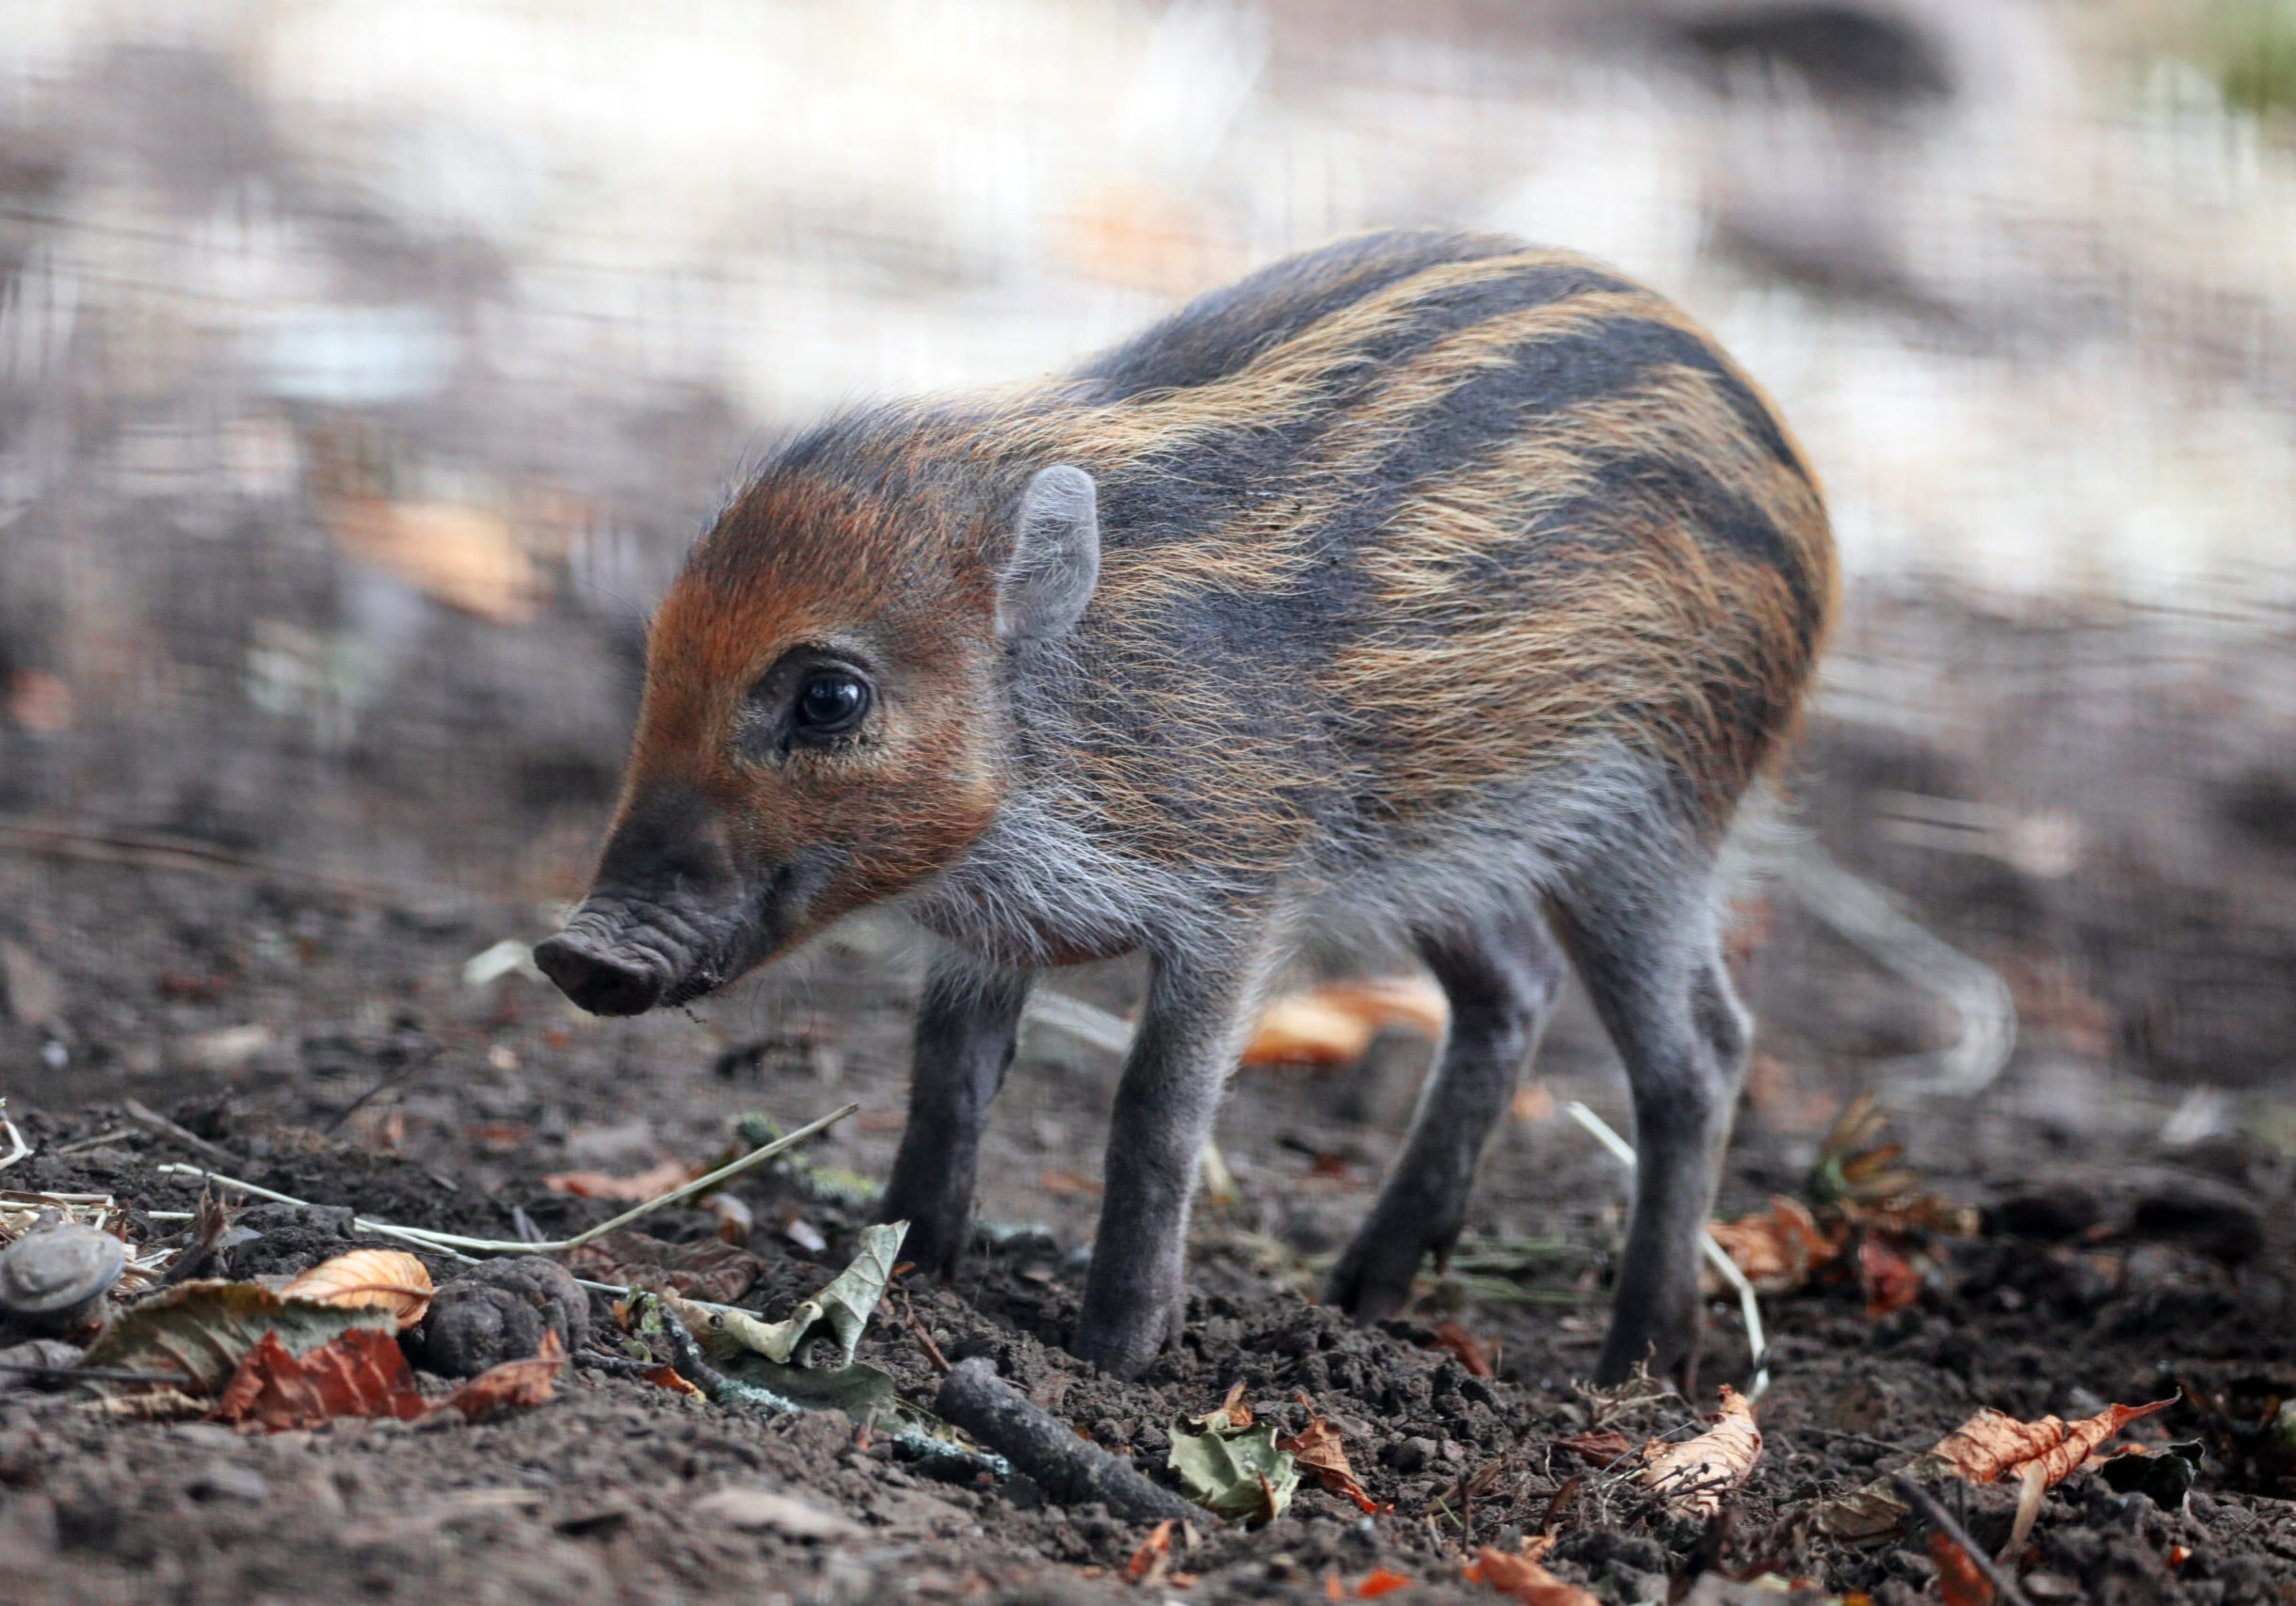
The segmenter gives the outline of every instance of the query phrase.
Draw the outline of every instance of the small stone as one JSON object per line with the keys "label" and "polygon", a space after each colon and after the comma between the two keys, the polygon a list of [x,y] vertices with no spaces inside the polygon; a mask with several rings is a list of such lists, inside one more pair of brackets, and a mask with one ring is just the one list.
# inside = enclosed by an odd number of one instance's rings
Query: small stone
{"label": "small stone", "polygon": [[250,1503],[261,1503],[268,1500],[270,1491],[266,1482],[258,1472],[219,1460],[211,1464],[191,1478],[185,1487],[195,1500],[232,1500]]}
{"label": "small stone", "polygon": [[757,1486],[729,1486],[703,1497],[693,1505],[694,1514],[710,1521],[743,1530],[770,1530],[793,1538],[828,1540],[862,1534],[861,1526],[840,1515],[788,1494]]}
{"label": "small stone", "polygon": [[79,1326],[91,1317],[122,1271],[127,1254],[124,1243],[109,1234],[74,1221],[62,1220],[28,1232],[0,1253],[0,1307],[27,1325],[59,1331]]}

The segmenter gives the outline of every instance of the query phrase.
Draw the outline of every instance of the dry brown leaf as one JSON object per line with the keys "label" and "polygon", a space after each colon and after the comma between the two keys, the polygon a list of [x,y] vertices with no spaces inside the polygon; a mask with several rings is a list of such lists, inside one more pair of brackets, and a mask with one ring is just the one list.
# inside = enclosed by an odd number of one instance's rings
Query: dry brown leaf
{"label": "dry brown leaf", "polygon": [[1493,1369],[1484,1346],[1454,1319],[1447,1319],[1432,1330],[1434,1346],[1451,1354],[1471,1376],[1486,1378],[1493,1376]]}
{"label": "dry brown leaf", "polygon": [[1059,1197],[1096,1196],[1101,1193],[1101,1184],[1098,1180],[1068,1170],[1047,1170],[1039,1175],[1039,1186],[1046,1192]]}
{"label": "dry brown leaf", "polygon": [[645,1202],[691,1180],[701,1173],[681,1162],[670,1159],[631,1177],[618,1177],[600,1172],[568,1172],[544,1175],[542,1183],[547,1189],[582,1197],[617,1201]]}
{"label": "dry brown leaf", "polygon": [[1123,1575],[1128,1582],[1136,1584],[1152,1582],[1162,1577],[1168,1562],[1174,1520],[1167,1518],[1159,1522],[1143,1540],[1126,1565]]}
{"label": "dry brown leaf", "polygon": [[557,1373],[564,1364],[565,1351],[555,1333],[545,1330],[540,1347],[535,1357],[502,1363],[477,1375],[457,1389],[441,1408],[458,1409],[467,1421],[475,1421],[501,1410],[530,1408],[551,1399]]}
{"label": "dry brown leaf", "polygon": [[1922,1288],[1920,1274],[1904,1256],[1871,1230],[1860,1236],[1857,1260],[1859,1280],[1864,1295],[1866,1315],[1875,1321],[1916,1303]]}
{"label": "dry brown leaf", "polygon": [[1364,979],[1333,984],[1278,999],[1269,1005],[1241,1060],[1245,1065],[1302,1064],[1324,1067],[1350,1064],[1361,1058],[1379,1029],[1401,1025],[1438,1038],[1448,1024],[1448,1000],[1429,977]]}
{"label": "dry brown leaf", "polygon": [[1557,1578],[1540,1564],[1555,1541],[1550,1534],[1524,1540],[1521,1551],[1509,1553],[1487,1546],[1480,1547],[1475,1560],[1465,1566],[1464,1575],[1469,1582],[1482,1583],[1528,1606],[1601,1606],[1597,1597],[1585,1590]]}
{"label": "dry brown leaf", "polygon": [[1804,1287],[1815,1271],[1828,1263],[1839,1253],[1840,1241],[1821,1229],[1809,1210],[1799,1201],[1785,1196],[1774,1196],[1767,1212],[1742,1216],[1734,1221],[1710,1223],[1708,1231],[1761,1294],[1785,1294]]}
{"label": "dry brown leaf", "polygon": [[698,1401],[706,1401],[707,1396],[702,1389],[678,1373],[674,1367],[665,1364],[638,1374],[642,1380]]}
{"label": "dry brown leaf", "polygon": [[1992,1606],[1996,1595],[1990,1583],[1964,1548],[1940,1531],[1931,1534],[1927,1549],[1936,1570],[1939,1590],[1946,1606]]}
{"label": "dry brown leaf", "polygon": [[652,1288],[666,1287],[684,1297],[720,1304],[732,1304],[749,1291],[763,1269],[763,1261],[747,1251],[714,1237],[675,1245],[643,1233],[625,1231],[608,1234],[566,1254],[565,1264],[573,1275],[595,1282]]}
{"label": "dry brown leaf", "polygon": [[1726,1384],[1721,1389],[1720,1409],[1708,1432],[1678,1444],[1646,1446],[1641,1482],[1678,1517],[1704,1519],[1717,1514],[1724,1497],[1744,1484],[1758,1458],[1762,1442],[1752,1402]]}
{"label": "dry brown leaf", "polygon": [[1277,1437],[1275,1448],[1292,1453],[1298,1467],[1314,1475],[1325,1489],[1352,1501],[1365,1515],[1375,1514],[1381,1509],[1361,1487],[1345,1454],[1339,1429],[1314,1410],[1313,1405],[1301,1395],[1298,1402],[1309,1408],[1311,1419],[1297,1436]]}
{"label": "dry brown leaf", "polygon": [[2175,1405],[2174,1397],[2137,1406],[2111,1405],[2104,1412],[2068,1424],[2053,1415],[2028,1424],[1987,1406],[1937,1443],[1931,1454],[1953,1473],[1972,1483],[1988,1483],[2012,1472],[2022,1474],[2028,1465],[2038,1465],[2049,1488],[2079,1468],[2101,1444],[2129,1423]]}
{"label": "dry brown leaf", "polygon": [[275,1333],[266,1333],[240,1361],[213,1412],[214,1420],[265,1433],[313,1428],[340,1417],[384,1417],[412,1421],[430,1410],[394,1338],[377,1329],[354,1329],[297,1356],[291,1353]]}
{"label": "dry brown leaf", "polygon": [[1608,1467],[1633,1453],[1635,1447],[1624,1435],[1614,1430],[1599,1430],[1586,1432],[1557,1439],[1554,1446],[1569,1451],[1598,1469]]}
{"label": "dry brown leaf", "polygon": [[[1919,1483],[1951,1476],[1983,1485],[2010,1475],[2036,1474],[2044,1490],[2061,1481],[2122,1427],[2174,1405],[2174,1397],[2138,1406],[2112,1405],[2095,1416],[2068,1424],[2052,1415],[2029,1424],[1988,1407],[1982,1409],[1902,1470]],[[1885,1479],[1877,1479],[1851,1492],[1821,1503],[1814,1514],[1817,1529],[1839,1543],[1871,1547],[1896,1537],[1903,1530],[1907,1509]]]}
{"label": "dry brown leaf", "polygon": [[545,580],[514,525],[494,512],[452,503],[396,501],[365,496],[342,498],[329,509],[328,530],[345,555],[393,573],[446,605],[504,624],[524,623],[535,616],[546,595]]}
{"label": "dry brown leaf", "polygon": [[1254,1416],[1249,1404],[1244,1400],[1244,1385],[1240,1381],[1230,1388],[1220,1405],[1212,1411],[1190,1419],[1207,1433],[1224,1436],[1240,1433],[1253,1425]]}
{"label": "dry brown leaf", "polygon": [[1332,1068],[1359,1061],[1368,1049],[1376,1028],[1356,1012],[1309,995],[1296,995],[1277,1000],[1268,1007],[1241,1058],[1244,1065],[1299,1065]]}
{"label": "dry brown leaf", "polygon": [[344,1307],[376,1306],[390,1309],[402,1331],[422,1320],[432,1298],[433,1285],[426,1269],[417,1258],[404,1250],[359,1249],[330,1258],[298,1274],[281,1290],[282,1296]]}

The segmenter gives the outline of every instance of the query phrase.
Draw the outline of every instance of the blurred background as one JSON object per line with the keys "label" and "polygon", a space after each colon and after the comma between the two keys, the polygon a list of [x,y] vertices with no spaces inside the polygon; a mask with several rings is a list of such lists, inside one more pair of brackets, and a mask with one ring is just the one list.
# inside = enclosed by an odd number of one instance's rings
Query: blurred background
{"label": "blurred background", "polygon": [[[1773,876],[1745,904],[1748,961],[1765,1028],[1756,1095],[1788,1127],[1805,1100],[1931,1055],[1921,1075],[1984,1078],[2015,1065],[2000,1097],[2083,1142],[2123,1128],[2296,1141],[2283,1100],[2296,1038],[2296,0],[661,0],[642,8],[588,0],[0,0],[0,846],[8,1079],[70,1100],[297,1058],[290,909],[219,932],[188,891],[144,903],[77,890],[73,862],[223,870],[371,901],[457,951],[540,935],[586,876],[634,708],[643,620],[694,534],[781,432],[853,398],[1045,374],[1204,289],[1291,249],[1378,225],[1454,222],[1604,255],[1687,304],[1776,395],[1830,487],[1848,593]],[[113,995],[103,976],[152,940],[280,968],[253,1017],[170,970]]]}

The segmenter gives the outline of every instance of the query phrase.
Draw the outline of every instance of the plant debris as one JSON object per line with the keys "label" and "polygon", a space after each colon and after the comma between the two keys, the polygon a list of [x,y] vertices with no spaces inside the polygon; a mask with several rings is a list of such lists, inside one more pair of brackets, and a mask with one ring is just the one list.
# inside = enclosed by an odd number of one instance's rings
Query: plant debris
{"label": "plant debris", "polygon": [[[1902,1470],[1904,1476],[1919,1484],[1950,1477],[1979,1485],[2030,1473],[2044,1490],[2056,1485],[2083,1464],[2097,1448],[2129,1423],[2176,1405],[2175,1397],[2138,1406],[2112,1405],[2093,1417],[2068,1423],[2052,1415],[2029,1423],[1988,1407],[1982,1409]],[[1844,1496],[1822,1502],[1813,1513],[1817,1530],[1840,1543],[1862,1546],[1883,1543],[1902,1534],[1908,1507],[1886,1478],[1881,1477]]]}
{"label": "plant debris", "polygon": [[1449,1021],[1449,1001],[1430,977],[1363,979],[1333,984],[1276,999],[1265,1010],[1240,1060],[1244,1066],[1289,1065],[1329,1067],[1351,1064],[1362,1058],[1379,1030],[1402,1025],[1429,1037],[1440,1037]]}
{"label": "plant debris", "polygon": [[1603,1606],[1597,1596],[1556,1577],[1541,1564],[1556,1541],[1549,1534],[1524,1539],[1521,1550],[1513,1553],[1484,1545],[1463,1570],[1466,1581],[1483,1584],[1527,1606]]}
{"label": "plant debris", "polygon": [[765,1263],[752,1253],[716,1237],[674,1244],[635,1231],[612,1233],[568,1253],[563,1264],[577,1277],[602,1283],[667,1289],[689,1299],[726,1304],[741,1299],[755,1284]]}
{"label": "plant debris", "polygon": [[[377,1305],[344,1306],[288,1296],[255,1283],[200,1280],[162,1290],[114,1319],[81,1357],[85,1370],[132,1372],[166,1378],[187,1398],[218,1396],[249,1354],[269,1336],[286,1355],[298,1356],[358,1327],[393,1332],[397,1324],[392,1309]],[[106,1395],[140,1389],[144,1385],[100,1382],[91,1385]]]}
{"label": "plant debris", "polygon": [[1313,1474],[1324,1488],[1349,1500],[1364,1514],[1374,1514],[1384,1509],[1361,1487],[1344,1453],[1339,1429],[1318,1412],[1305,1396],[1298,1396],[1299,1404],[1309,1411],[1309,1421],[1298,1435],[1276,1439],[1275,1449],[1292,1455],[1298,1467]]}
{"label": "plant debris", "polygon": [[1171,1420],[1167,1466],[1180,1475],[1183,1491],[1191,1501],[1227,1520],[1243,1520],[1256,1528],[1282,1515],[1292,1501],[1300,1481],[1295,1455],[1278,1446],[1276,1429],[1271,1424],[1255,1424],[1249,1405],[1242,1401],[1243,1385],[1233,1387],[1221,1405],[1202,1415],[1179,1414]]}
{"label": "plant debris", "polygon": [[1725,1496],[1741,1486],[1750,1475],[1759,1456],[1762,1443],[1752,1402],[1726,1385],[1721,1388],[1720,1407],[1709,1431],[1678,1444],[1646,1446],[1639,1481],[1677,1517],[1703,1519],[1716,1515]]}
{"label": "plant debris", "polygon": [[651,1200],[693,1180],[700,1172],[686,1164],[673,1159],[665,1161],[632,1176],[616,1176],[602,1172],[586,1171],[550,1173],[541,1178],[544,1186],[553,1191],[586,1198],[634,1203]]}
{"label": "plant debris", "polygon": [[345,1307],[375,1306],[391,1311],[399,1331],[423,1321],[434,1293],[431,1278],[422,1262],[407,1251],[387,1249],[358,1249],[331,1258],[295,1277],[280,1290],[282,1296]]}

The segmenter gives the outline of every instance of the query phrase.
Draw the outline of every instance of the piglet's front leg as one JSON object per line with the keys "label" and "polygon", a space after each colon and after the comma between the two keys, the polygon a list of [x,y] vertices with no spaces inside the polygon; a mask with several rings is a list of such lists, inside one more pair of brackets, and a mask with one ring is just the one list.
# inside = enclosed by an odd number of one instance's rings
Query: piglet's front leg
{"label": "piglet's front leg", "polygon": [[1102,1207],[1072,1353],[1120,1377],[1136,1376],[1178,1333],[1184,1314],[1184,1245],[1199,1156],[1208,1139],[1256,997],[1257,956],[1224,951],[1214,956],[1162,956],[1155,963],[1143,1019],[1127,1059],[1114,1108],[1105,1168]]}
{"label": "piglet's front leg", "polygon": [[928,976],[916,1024],[909,1116],[890,1180],[878,1205],[877,1220],[910,1222],[903,1253],[928,1272],[945,1276],[955,1270],[971,1239],[978,1152],[993,1100],[1010,1066],[1031,974],[982,966],[952,953],[939,956]]}

